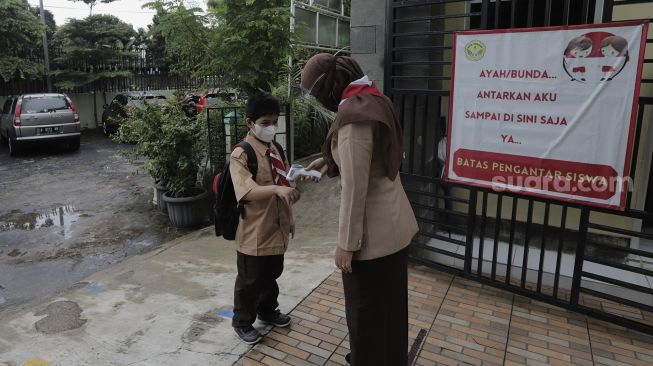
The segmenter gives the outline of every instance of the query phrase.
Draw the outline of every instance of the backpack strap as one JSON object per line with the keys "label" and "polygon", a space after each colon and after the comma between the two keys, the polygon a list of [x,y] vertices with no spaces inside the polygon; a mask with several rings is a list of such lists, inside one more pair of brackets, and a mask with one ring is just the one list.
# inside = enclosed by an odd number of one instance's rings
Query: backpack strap
{"label": "backpack strap", "polygon": [[254,182],[256,179],[258,167],[258,163],[256,154],[253,148],[249,143],[245,141],[241,141],[240,143],[236,144],[234,148],[241,147],[245,152],[247,156],[247,165],[248,169],[252,175]]}
{"label": "backpack strap", "polygon": [[[280,155],[284,164],[285,164],[287,160],[286,157],[285,152],[282,146],[277,142],[273,140],[272,142],[276,148]],[[289,164],[291,163],[289,162],[288,162]]]}

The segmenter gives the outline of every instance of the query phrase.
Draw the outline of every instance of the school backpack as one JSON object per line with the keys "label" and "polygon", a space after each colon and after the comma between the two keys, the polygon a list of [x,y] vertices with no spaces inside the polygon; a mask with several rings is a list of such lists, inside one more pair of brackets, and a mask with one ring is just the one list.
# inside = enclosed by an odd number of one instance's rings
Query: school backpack
{"label": "school backpack", "polygon": [[[245,202],[237,202],[229,167],[229,161],[227,161],[223,170],[214,176],[212,188],[215,197],[214,212],[215,218],[214,223],[216,236],[221,236],[227,240],[234,240],[240,219],[245,217]],[[240,146],[245,152],[247,156],[247,167],[251,174],[254,181],[256,180],[258,165],[256,154],[252,146],[246,140],[234,145],[234,149]],[[283,148],[276,141],[272,141],[279,152],[283,161],[285,162],[285,154]]]}

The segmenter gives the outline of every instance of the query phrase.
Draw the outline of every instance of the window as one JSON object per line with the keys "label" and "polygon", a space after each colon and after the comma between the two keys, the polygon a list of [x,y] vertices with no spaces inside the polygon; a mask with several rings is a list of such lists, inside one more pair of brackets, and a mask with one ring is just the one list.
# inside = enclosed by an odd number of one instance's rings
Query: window
{"label": "window", "polygon": [[295,40],[301,45],[324,50],[332,51],[350,46],[350,20],[349,16],[350,0],[300,0],[295,2],[294,10]]}
{"label": "window", "polygon": [[206,98],[206,104],[210,106],[212,106],[217,105],[220,100],[219,96],[216,94],[207,94],[205,98]]}
{"label": "window", "polygon": [[296,26],[295,32],[298,35],[297,40],[302,42],[311,43],[316,43],[316,35],[315,31],[316,27],[316,13],[300,8],[296,8],[295,12]]}
{"label": "window", "polygon": [[36,113],[45,113],[53,111],[60,110],[70,109],[70,106],[67,101],[63,96],[50,96],[46,97],[26,97],[23,99],[22,108],[23,113],[27,114]]}
{"label": "window", "polygon": [[339,19],[338,28],[338,42],[337,46],[340,47],[349,46],[350,44],[350,23],[346,21],[340,20]]}
{"label": "window", "polygon": [[112,102],[112,105],[119,106],[126,104],[126,99],[124,96],[120,95],[117,95]]}
{"label": "window", "polygon": [[318,33],[319,37],[318,42],[320,45],[331,46],[336,46],[336,24],[337,20],[334,18],[322,15],[320,15],[319,20],[319,28]]}
{"label": "window", "polygon": [[323,7],[336,12],[340,13],[341,9],[341,0],[313,0],[313,4],[314,6]]}
{"label": "window", "polygon": [[9,114],[11,109],[12,102],[12,98],[8,98],[5,102],[3,106],[2,113],[3,114]]}
{"label": "window", "polygon": [[165,97],[163,96],[144,96],[146,97],[141,97],[131,98],[129,104],[137,108],[143,108],[143,100],[146,104],[156,106],[161,106],[165,105],[166,101]]}

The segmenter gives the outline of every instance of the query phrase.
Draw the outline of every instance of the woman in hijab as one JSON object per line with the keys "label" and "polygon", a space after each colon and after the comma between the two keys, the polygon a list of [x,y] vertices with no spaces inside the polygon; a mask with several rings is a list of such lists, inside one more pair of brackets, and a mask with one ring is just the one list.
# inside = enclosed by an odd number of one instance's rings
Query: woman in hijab
{"label": "woman in hijab", "polygon": [[405,366],[407,362],[408,336],[407,283],[407,266],[408,246],[418,230],[417,222],[400,180],[399,171],[402,158],[402,132],[389,99],[380,93],[374,84],[370,82],[354,59],[324,53],[313,56],[306,64],[302,73],[301,88],[312,95],[326,108],[337,113],[323,147],[323,157],[311,163],[307,168],[316,169],[330,176],[340,175],[342,189],[339,219],[339,230],[335,261],[342,274],[346,304],[346,315],[350,338],[351,354],[346,358],[353,366]]}

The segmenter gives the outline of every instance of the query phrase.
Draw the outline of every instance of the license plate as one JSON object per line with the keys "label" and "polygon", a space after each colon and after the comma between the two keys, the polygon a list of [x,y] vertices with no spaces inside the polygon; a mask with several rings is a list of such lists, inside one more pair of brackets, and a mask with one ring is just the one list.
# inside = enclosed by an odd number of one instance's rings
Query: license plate
{"label": "license plate", "polygon": [[62,129],[62,127],[60,126],[56,126],[52,127],[45,127],[39,128],[38,133],[41,135],[56,134],[61,133]]}

